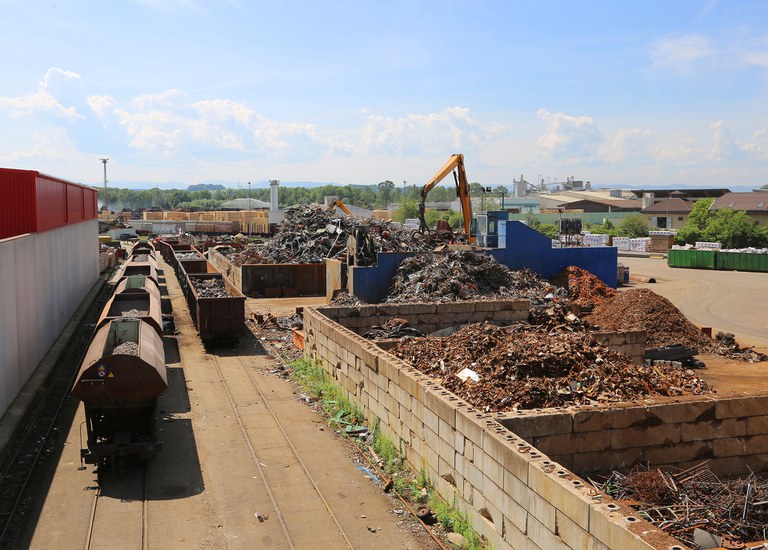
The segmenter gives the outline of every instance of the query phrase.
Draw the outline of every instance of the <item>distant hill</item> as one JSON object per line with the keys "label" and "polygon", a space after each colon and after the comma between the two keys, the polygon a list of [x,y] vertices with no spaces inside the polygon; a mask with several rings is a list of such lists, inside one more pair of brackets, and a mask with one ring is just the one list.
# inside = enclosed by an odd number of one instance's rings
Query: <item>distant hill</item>
{"label": "distant hill", "polygon": [[189,191],[199,191],[208,190],[210,191],[227,189],[223,185],[219,184],[208,184],[197,184],[188,186],[187,189]]}

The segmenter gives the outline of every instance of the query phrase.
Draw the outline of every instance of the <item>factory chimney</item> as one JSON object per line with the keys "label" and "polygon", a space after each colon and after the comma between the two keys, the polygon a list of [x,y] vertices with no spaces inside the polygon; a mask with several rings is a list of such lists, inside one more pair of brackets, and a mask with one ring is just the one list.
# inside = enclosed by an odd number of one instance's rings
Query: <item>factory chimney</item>
{"label": "factory chimney", "polygon": [[279,180],[270,180],[270,211],[274,212],[278,210],[278,194]]}

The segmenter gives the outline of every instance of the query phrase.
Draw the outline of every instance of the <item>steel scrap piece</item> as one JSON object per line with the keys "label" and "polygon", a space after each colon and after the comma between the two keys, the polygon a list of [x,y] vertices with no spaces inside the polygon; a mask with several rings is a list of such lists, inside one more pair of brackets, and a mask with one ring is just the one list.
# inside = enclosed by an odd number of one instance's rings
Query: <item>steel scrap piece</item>
{"label": "steel scrap piece", "polygon": [[432,302],[448,302],[486,298],[509,299],[529,299],[533,307],[541,307],[567,300],[567,291],[543,280],[530,269],[512,270],[501,264],[493,256],[468,250],[462,250],[443,254],[420,254],[403,260],[397,270],[385,301],[392,303],[427,301]]}
{"label": "steel scrap piece", "polygon": [[298,205],[287,209],[283,222],[279,225],[277,233],[271,238],[258,245],[248,246],[243,251],[230,254],[229,259],[237,265],[259,263],[278,264],[321,263],[327,258],[344,259],[347,251],[347,239],[360,228],[369,235],[375,252],[420,252],[431,250],[427,242],[421,237],[403,229],[400,224],[390,221],[380,221],[372,218],[360,219],[329,211],[320,205]]}
{"label": "steel scrap piece", "polygon": [[[445,387],[480,410],[491,412],[585,404],[631,401],[652,396],[675,396],[710,393],[710,387],[692,371],[670,366],[633,365],[626,356],[593,342],[587,332],[549,331],[526,325],[500,327],[487,323],[476,323],[465,327],[447,337],[433,338],[410,338],[401,340],[391,352],[426,374],[435,378]],[[467,368],[477,374],[479,382],[461,380],[457,374]]]}
{"label": "steel scrap piece", "polygon": [[697,530],[705,530],[709,540],[716,538],[720,540],[719,546],[736,549],[749,548],[764,548],[755,541],[765,541],[768,524],[768,480],[753,474],[743,477],[720,480],[711,470],[708,462],[702,462],[686,470],[678,471],[640,466],[628,473],[614,471],[603,483],[591,481],[595,488],[637,510],[637,515],[650,522],[692,548],[699,548],[697,541]]}
{"label": "steel scrap piece", "polygon": [[222,298],[231,296],[226,289],[225,283],[222,279],[216,278],[207,279],[191,278],[192,283],[199,298]]}

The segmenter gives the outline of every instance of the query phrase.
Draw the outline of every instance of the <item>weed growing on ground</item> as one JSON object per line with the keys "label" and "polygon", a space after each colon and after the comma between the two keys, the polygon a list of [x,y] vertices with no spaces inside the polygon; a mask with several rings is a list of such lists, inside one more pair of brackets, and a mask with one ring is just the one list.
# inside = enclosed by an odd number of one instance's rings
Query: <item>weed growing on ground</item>
{"label": "weed growing on ground", "polygon": [[[369,430],[372,435],[371,447],[381,461],[385,473],[392,477],[394,491],[405,499],[420,504],[428,504],[439,524],[447,531],[461,534],[467,540],[462,550],[489,550],[489,547],[473,529],[467,515],[445,501],[435,492],[425,468],[421,469],[415,478],[410,469],[405,465],[402,454],[392,440],[381,432],[380,420],[375,418]],[[300,359],[291,363],[293,381],[303,387],[307,394],[319,401],[332,420],[343,413],[345,419],[354,419],[361,424],[364,420],[364,412],[347,398],[342,390],[319,364],[306,359]],[[361,440],[355,439],[356,443],[361,444]]]}

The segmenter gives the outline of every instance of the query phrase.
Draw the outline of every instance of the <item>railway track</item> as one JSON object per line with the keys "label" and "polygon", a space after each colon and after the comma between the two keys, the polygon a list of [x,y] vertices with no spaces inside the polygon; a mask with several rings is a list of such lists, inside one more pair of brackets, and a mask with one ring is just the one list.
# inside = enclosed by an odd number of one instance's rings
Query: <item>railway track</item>
{"label": "railway track", "polygon": [[93,327],[109,290],[105,285],[100,290],[86,312],[83,320],[69,340],[65,353],[57,360],[56,367],[45,381],[42,392],[34,405],[24,430],[17,440],[13,451],[0,472],[0,548],[24,547],[23,539],[29,519],[41,504],[37,494],[47,488],[55,468],[55,462],[79,403],[69,393],[89,343]]}
{"label": "railway track", "polygon": [[[98,489],[94,493],[90,516],[83,548],[87,550],[110,547],[119,539],[121,548],[149,549],[148,526],[148,484],[147,466],[113,476],[106,474],[102,476]],[[103,498],[109,495],[120,493],[121,499]]]}
{"label": "railway track", "polygon": [[[289,526],[301,521],[301,516],[321,512],[333,523],[337,541],[335,547],[343,547],[354,550],[355,546],[350,539],[319,486],[304,462],[280,419],[270,404],[266,394],[241,356],[236,351],[231,355],[210,355],[227,396],[229,403],[249,450],[251,457],[268,494],[274,510],[275,516],[279,523],[288,548],[307,547],[306,541],[297,541]],[[286,511],[282,509],[280,500],[275,491],[275,482],[265,468],[259,456],[247,423],[240,411],[242,407],[249,405],[238,398],[238,390],[242,388],[234,378],[231,366],[239,372],[241,381],[245,375],[246,384],[255,389],[266,411],[268,420],[280,435],[282,440],[278,443],[272,440],[271,446],[283,445],[287,450],[291,460],[302,472],[303,482],[309,491],[316,496],[312,500],[308,497],[301,511]],[[309,502],[313,503],[313,510],[308,511]]]}

